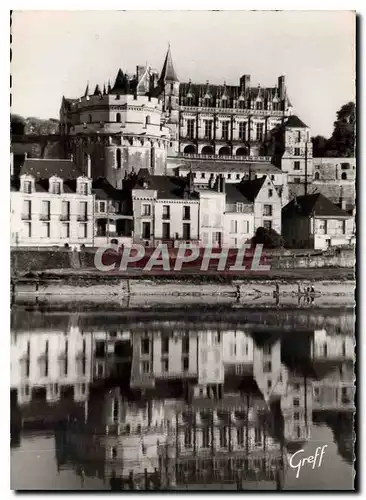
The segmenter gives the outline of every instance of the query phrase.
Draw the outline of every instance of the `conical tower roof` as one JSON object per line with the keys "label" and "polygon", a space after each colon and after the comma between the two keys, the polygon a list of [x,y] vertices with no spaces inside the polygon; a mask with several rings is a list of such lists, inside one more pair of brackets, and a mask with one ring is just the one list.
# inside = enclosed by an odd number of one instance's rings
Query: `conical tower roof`
{"label": "conical tower roof", "polygon": [[111,92],[111,93],[118,94],[122,94],[127,92],[128,88],[128,84],[129,84],[127,76],[123,73],[121,69],[119,69],[116,78],[114,86]]}
{"label": "conical tower roof", "polygon": [[95,88],[94,93],[94,94],[92,95],[97,96],[101,95],[101,93],[98,83]]}
{"label": "conical tower roof", "polygon": [[170,46],[169,46],[159,80],[162,82],[177,82],[179,81],[177,77],[177,75],[175,71],[171,54]]}

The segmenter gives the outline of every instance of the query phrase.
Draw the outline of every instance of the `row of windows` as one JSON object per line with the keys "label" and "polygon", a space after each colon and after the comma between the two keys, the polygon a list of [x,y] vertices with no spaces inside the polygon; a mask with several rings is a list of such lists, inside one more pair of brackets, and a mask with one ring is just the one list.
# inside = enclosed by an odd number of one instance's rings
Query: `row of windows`
{"label": "row of windows", "polygon": [[[219,174],[221,175],[228,180],[241,180],[245,174],[241,173],[223,173]],[[193,177],[195,180],[198,176],[202,179],[210,178],[210,177],[215,175],[215,174],[208,172],[203,172],[199,173],[193,172]],[[256,174],[252,177],[256,179],[262,177],[266,177],[266,174]],[[275,182],[275,175],[270,175],[271,180]]]}
{"label": "row of windows", "polygon": [[[115,119],[116,123],[121,123],[121,113],[116,113]],[[146,126],[150,124],[151,124],[151,120],[150,116],[146,116],[144,121],[145,125]],[[93,118],[91,114],[89,114],[88,117],[88,123],[93,123]],[[98,122],[99,124],[99,121]]]}
{"label": "row of windows", "polygon": [[[227,120],[221,122],[221,138],[224,140],[229,140],[229,136],[233,137],[233,131],[229,133],[231,121]],[[193,139],[194,137],[196,119],[188,119],[186,122],[186,136]],[[205,120],[204,123],[205,133],[204,137],[210,141],[213,137],[213,120]],[[239,139],[243,141],[247,139],[247,122],[239,122]],[[262,141],[264,137],[264,124],[259,122],[256,126],[256,136],[257,140]],[[198,133],[198,127],[196,127],[197,131]]]}
{"label": "row of windows", "polygon": [[[342,172],[341,176],[341,180],[347,180],[347,174],[346,172]],[[314,177],[315,180],[319,180],[320,178],[320,174],[319,172],[315,172]]]}
{"label": "row of windows", "polygon": [[[23,181],[23,192],[29,194],[31,194],[34,190],[34,183],[31,181],[24,180],[26,181]],[[50,193],[54,194],[61,194],[61,182],[56,181],[51,183]],[[90,190],[89,188],[89,184],[87,183],[80,183],[79,186],[79,194],[86,195],[88,195]]]}
{"label": "row of windows", "polygon": [[[206,427],[201,430],[201,446],[204,448],[208,448],[212,446],[214,441],[214,435],[213,431],[208,427]],[[220,427],[219,430],[219,445],[222,449],[228,447],[228,443],[229,433],[227,427]],[[184,433],[184,444],[185,448],[193,448],[193,429],[187,428]],[[261,446],[263,442],[263,433],[261,429],[255,428],[254,433],[254,442],[255,446]],[[240,446],[244,446],[244,440],[245,434],[244,429],[245,428],[241,427],[236,429],[236,433],[237,443]]]}
{"label": "row of windows", "polygon": [[[162,210],[162,217],[165,221],[166,220],[170,219],[171,214],[169,205],[163,205]],[[142,207],[142,216],[151,216],[152,212],[152,209],[151,204],[143,204]],[[183,220],[190,220],[191,218],[191,207],[189,206],[183,206]]]}
{"label": "row of windows", "polygon": [[[39,215],[40,220],[50,220],[51,218],[51,201],[47,200],[43,200],[41,203],[41,212]],[[32,200],[23,200],[23,204],[21,218],[24,220],[28,220],[32,219]],[[70,219],[70,201],[63,200],[61,205],[61,209],[60,220],[66,221]],[[83,202],[79,202],[79,208],[77,216],[78,220],[86,221],[88,217],[88,202]]]}
{"label": "row of windows", "polygon": [[[40,229],[38,226],[34,236],[42,238],[51,238],[51,224],[48,222],[43,222]],[[70,238],[70,223],[62,223],[60,226],[60,233],[61,234],[57,233],[57,238],[60,237],[61,239]],[[88,225],[84,223],[80,223],[78,229],[78,238],[88,238]],[[33,234],[31,222],[25,222],[24,227],[23,236],[27,238],[32,238]]]}
{"label": "row of windows", "polygon": [[[276,101],[272,102],[272,108],[269,104],[269,102],[266,103],[261,100],[254,102],[250,100],[239,100],[236,102],[235,100],[224,97],[220,99],[204,98],[199,105],[205,107],[212,107],[231,108],[244,109],[267,110],[280,111],[282,107],[281,103]],[[197,100],[192,96],[188,96],[180,99],[180,104],[184,106],[197,106]]]}

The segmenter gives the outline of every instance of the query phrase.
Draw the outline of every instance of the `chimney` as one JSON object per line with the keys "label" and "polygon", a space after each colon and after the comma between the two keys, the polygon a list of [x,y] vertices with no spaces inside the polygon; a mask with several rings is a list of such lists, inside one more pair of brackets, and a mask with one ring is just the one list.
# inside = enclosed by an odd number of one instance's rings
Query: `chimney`
{"label": "chimney", "polygon": [[225,190],[225,186],[226,182],[225,179],[223,175],[221,175],[220,182],[220,192],[225,194],[226,188]]}
{"label": "chimney", "polygon": [[193,174],[191,170],[188,175],[188,182],[189,192],[192,193],[193,193],[194,189],[194,185]]}
{"label": "chimney", "polygon": [[14,154],[11,150],[10,157],[10,174],[12,178],[14,175]]}
{"label": "chimney", "polygon": [[285,97],[285,77],[286,76],[282,75],[278,77],[278,89],[279,97],[282,101]]}
{"label": "chimney", "polygon": [[211,189],[213,189],[214,185],[214,175],[215,174],[211,173],[208,184],[208,187]]}
{"label": "chimney", "polygon": [[250,88],[250,75],[243,75],[240,79],[240,86],[244,91],[244,92]]}
{"label": "chimney", "polygon": [[90,154],[87,154],[87,177],[90,178],[91,178],[91,158]]}
{"label": "chimney", "polygon": [[217,175],[214,183],[214,189],[218,192],[220,192],[220,178],[221,174],[219,175]]}

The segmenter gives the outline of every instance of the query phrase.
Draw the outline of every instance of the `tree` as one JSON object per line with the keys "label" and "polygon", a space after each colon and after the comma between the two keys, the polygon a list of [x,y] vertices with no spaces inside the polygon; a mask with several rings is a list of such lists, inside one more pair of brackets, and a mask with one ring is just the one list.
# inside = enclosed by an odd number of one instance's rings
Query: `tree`
{"label": "tree", "polygon": [[252,240],[252,245],[263,244],[263,248],[279,248],[283,246],[283,239],[281,235],[277,233],[274,229],[267,229],[263,227],[258,227],[256,233]]}
{"label": "tree", "polygon": [[351,157],[355,155],[355,125],[356,121],[355,110],[355,103],[349,102],[341,107],[341,108],[337,113],[337,119],[334,123],[334,130],[332,136],[329,141],[328,147],[328,151],[336,152],[338,157]]}
{"label": "tree", "polygon": [[353,157],[355,154],[355,126],[356,122],[355,109],[355,103],[349,101],[347,104],[343,105],[337,113],[337,118],[334,124],[334,129],[332,135],[329,139],[319,136],[312,138],[313,146],[313,157]]}
{"label": "tree", "polygon": [[25,126],[25,122],[24,118],[19,115],[13,114],[11,116],[11,134],[18,135],[22,135],[24,134]]}
{"label": "tree", "polygon": [[313,150],[313,157],[322,157],[326,156],[328,139],[323,136],[318,135],[312,138]]}

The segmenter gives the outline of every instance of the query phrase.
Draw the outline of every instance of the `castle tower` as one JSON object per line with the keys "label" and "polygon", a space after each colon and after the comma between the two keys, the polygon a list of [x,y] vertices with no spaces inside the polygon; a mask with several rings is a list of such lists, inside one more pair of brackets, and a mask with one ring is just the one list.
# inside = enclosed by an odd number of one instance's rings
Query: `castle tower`
{"label": "castle tower", "polygon": [[169,149],[169,155],[174,156],[178,154],[179,138],[178,134],[179,114],[179,88],[180,84],[174,67],[170,48],[170,44],[169,46],[158,83],[162,93],[163,105],[163,111],[166,120],[166,124],[171,132],[171,145]]}

